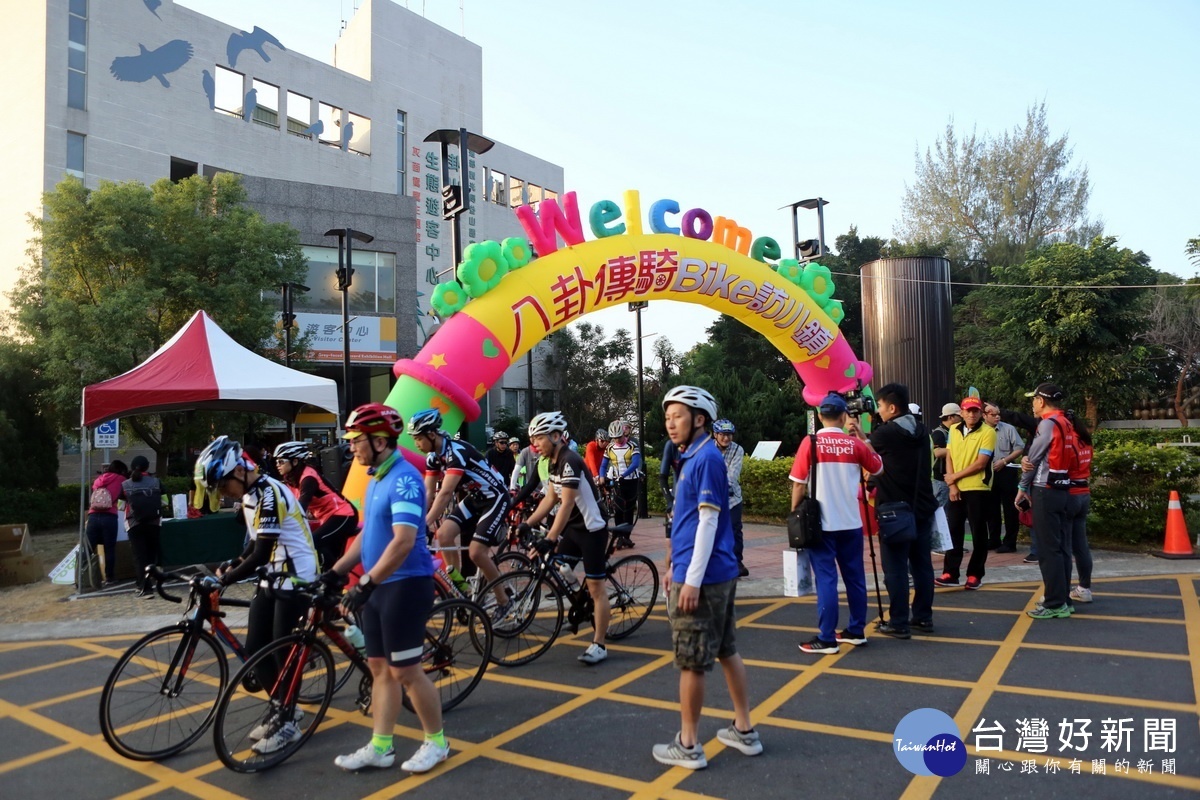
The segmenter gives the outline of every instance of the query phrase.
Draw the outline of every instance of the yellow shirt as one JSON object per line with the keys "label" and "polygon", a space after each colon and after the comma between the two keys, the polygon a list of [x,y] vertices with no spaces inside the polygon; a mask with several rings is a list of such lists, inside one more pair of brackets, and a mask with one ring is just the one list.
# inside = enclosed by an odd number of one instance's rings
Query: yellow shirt
{"label": "yellow shirt", "polygon": [[992,473],[991,460],[996,444],[996,433],[995,429],[981,421],[976,429],[968,432],[964,423],[954,425],[950,430],[948,448],[953,469],[948,471],[959,472],[972,465],[981,454],[988,457],[987,463],[982,471],[959,479],[956,484],[960,491],[990,491]]}

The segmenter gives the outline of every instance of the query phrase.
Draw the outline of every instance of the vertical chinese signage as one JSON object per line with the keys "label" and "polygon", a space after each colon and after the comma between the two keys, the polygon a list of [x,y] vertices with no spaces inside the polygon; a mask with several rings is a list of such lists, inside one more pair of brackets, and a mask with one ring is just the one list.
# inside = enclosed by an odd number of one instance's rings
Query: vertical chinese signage
{"label": "vertical chinese signage", "polygon": [[[429,150],[416,145],[410,148],[411,194],[416,206],[416,230],[415,235],[418,258],[417,342],[419,347],[425,342],[436,319],[428,303],[434,288],[440,281],[451,277],[451,222],[442,219],[441,194],[441,154],[439,145],[435,144]],[[471,153],[467,172],[467,192],[470,199],[470,208],[463,232],[463,247],[477,240],[477,197],[475,171],[475,154]],[[451,174],[451,183],[462,185],[462,172],[458,153],[452,152],[447,155],[447,166]]]}

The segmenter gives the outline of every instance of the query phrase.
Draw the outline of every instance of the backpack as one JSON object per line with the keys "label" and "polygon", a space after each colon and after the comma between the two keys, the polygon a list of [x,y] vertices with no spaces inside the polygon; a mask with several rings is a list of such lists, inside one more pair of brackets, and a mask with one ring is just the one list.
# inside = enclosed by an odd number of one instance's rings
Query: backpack
{"label": "backpack", "polygon": [[101,486],[93,489],[89,501],[89,506],[92,511],[106,511],[112,509],[114,504],[111,494],[107,488]]}
{"label": "backpack", "polygon": [[123,486],[127,504],[126,513],[131,520],[144,521],[156,519],[161,516],[161,486],[157,480],[152,479],[142,482],[126,481]]}

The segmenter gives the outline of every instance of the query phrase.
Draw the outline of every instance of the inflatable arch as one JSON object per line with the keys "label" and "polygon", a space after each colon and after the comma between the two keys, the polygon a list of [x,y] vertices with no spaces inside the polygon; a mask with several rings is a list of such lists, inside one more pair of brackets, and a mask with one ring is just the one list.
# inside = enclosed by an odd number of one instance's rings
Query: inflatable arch
{"label": "inflatable arch", "polygon": [[[815,263],[803,265],[787,258],[771,265],[764,259],[779,256],[779,245],[766,237],[752,241],[748,230],[697,208],[683,214],[681,229],[666,226],[666,213],[680,213],[675,201],[659,201],[650,208],[650,234],[641,230],[636,192],[626,193],[626,222],[618,222],[622,209],[609,200],[594,205],[588,218],[597,239],[585,242],[574,192],[565,194],[561,208],[552,198],[542,202],[537,212],[527,206],[517,209],[517,215],[541,256],[533,260],[528,240],[519,238],[473,244],[466,249],[455,279],[437,286],[432,303],[444,322],[413,359],[399,359],[392,369],[397,380],[385,402],[406,418],[423,408],[439,408],[450,431],[480,415],[479,398],[541,339],[594,311],[629,302],[667,299],[701,304],[733,317],[763,335],[792,363],[802,383],[804,400],[814,406],[830,391],[846,392],[865,388],[873,375],[870,365],[857,359],[836,325],[843,315],[828,268]],[[363,497],[367,478],[365,469],[356,464],[347,478],[344,494],[353,500]],[[424,458],[412,451],[412,440],[405,434],[400,443],[410,461],[423,466]]]}

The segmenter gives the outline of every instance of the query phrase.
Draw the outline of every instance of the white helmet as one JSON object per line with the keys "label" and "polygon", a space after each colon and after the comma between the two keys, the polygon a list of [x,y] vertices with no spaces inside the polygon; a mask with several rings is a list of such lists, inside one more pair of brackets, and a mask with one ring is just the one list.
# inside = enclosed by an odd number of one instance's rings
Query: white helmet
{"label": "white helmet", "polygon": [[568,426],[566,419],[559,411],[543,412],[535,416],[531,421],[529,425],[528,432],[531,437],[537,435],[548,434],[554,431],[565,432]]}
{"label": "white helmet", "polygon": [[608,429],[609,438],[615,439],[628,436],[631,430],[631,425],[625,420],[619,418],[611,422]]}
{"label": "white helmet", "polygon": [[670,403],[678,402],[697,410],[701,411],[712,421],[717,418],[717,405],[715,400],[709,392],[699,387],[683,385],[672,388],[667,392],[662,401],[664,411]]}

